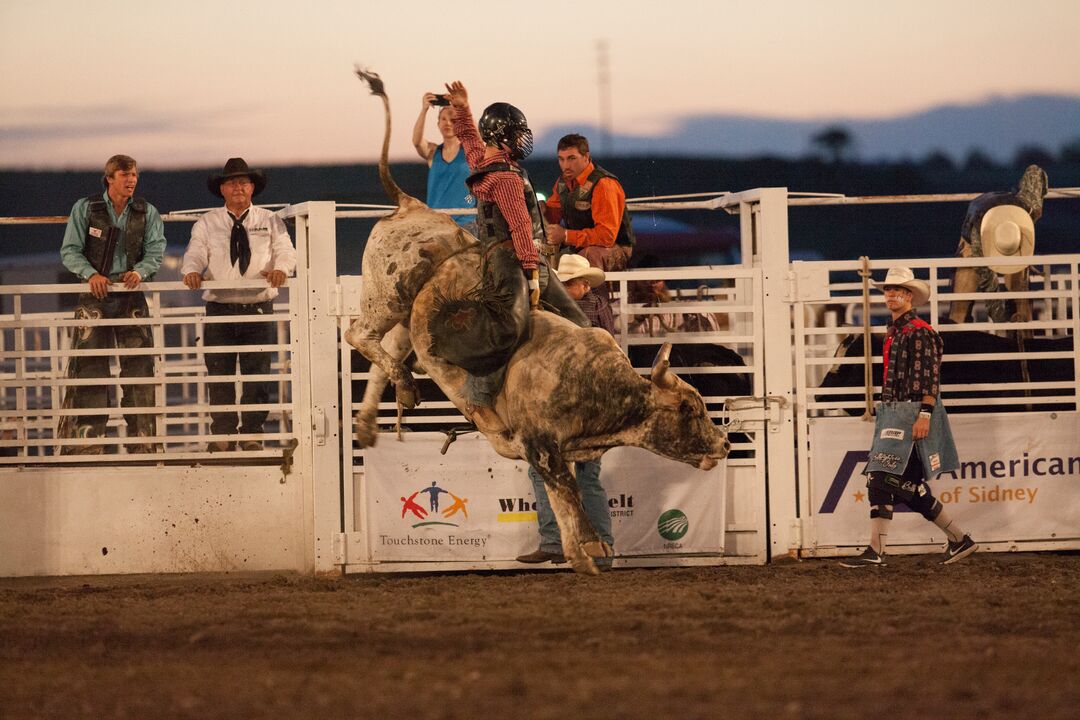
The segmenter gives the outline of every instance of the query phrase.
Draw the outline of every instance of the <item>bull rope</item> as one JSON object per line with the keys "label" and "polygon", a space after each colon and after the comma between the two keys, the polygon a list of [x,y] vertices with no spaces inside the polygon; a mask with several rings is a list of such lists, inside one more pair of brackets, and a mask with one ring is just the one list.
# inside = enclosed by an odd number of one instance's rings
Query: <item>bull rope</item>
{"label": "bull rope", "polygon": [[869,283],[871,275],[868,256],[860,256],[862,266],[859,271],[862,282],[863,328],[864,350],[864,370],[865,410],[860,420],[870,422],[873,418],[872,352],[870,332],[870,312]]}

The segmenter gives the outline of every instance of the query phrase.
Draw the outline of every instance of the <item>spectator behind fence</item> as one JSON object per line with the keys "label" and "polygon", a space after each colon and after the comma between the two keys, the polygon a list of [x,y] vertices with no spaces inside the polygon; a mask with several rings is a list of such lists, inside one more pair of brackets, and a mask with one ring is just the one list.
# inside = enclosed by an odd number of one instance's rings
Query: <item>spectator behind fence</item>
{"label": "spectator behind fence", "polygon": [[[651,337],[661,337],[670,333],[707,332],[718,332],[728,327],[727,315],[720,313],[669,312],[634,315],[630,315],[628,322],[628,329],[631,333],[647,335]],[[640,304],[650,307],[660,307],[675,300],[663,279],[632,281],[628,283],[628,302],[632,304]],[[655,256],[650,254],[643,258],[636,269],[659,267],[661,261]],[[696,290],[696,300],[701,301],[707,299],[708,287],[703,285]]]}
{"label": "spectator behind fence", "polygon": [[[422,101],[422,108],[413,129],[413,145],[418,153],[428,164],[429,169],[426,200],[427,205],[432,208],[455,208],[476,207],[476,200],[465,183],[471,172],[466,157],[464,148],[453,130],[453,109],[444,96],[425,92]],[[423,138],[424,125],[428,111],[433,105],[441,105],[437,118],[437,127],[443,139],[442,144],[431,143]],[[468,215],[450,216],[460,225],[475,235],[476,227],[473,216]]]}
{"label": "spectator behind fence", "polygon": [[[107,160],[102,181],[105,191],[76,201],[70,213],[61,249],[61,261],[71,272],[88,283],[89,292],[79,295],[75,312],[76,320],[135,319],[148,317],[148,306],[142,291],[109,293],[109,282],[123,283],[129,290],[138,287],[143,280],[150,280],[161,264],[166,243],[163,223],[156,207],[133,195],[139,178],[136,160],[126,155],[115,155]],[[72,350],[120,348],[139,349],[152,347],[152,334],[148,325],[84,326],[73,330]],[[107,415],[63,416],[57,434],[62,438],[92,438],[106,435]],[[63,409],[110,407],[108,386],[79,385],[66,388]],[[109,377],[109,355],[70,357],[68,377],[74,379]],[[120,376],[125,378],[154,376],[153,355],[120,355]],[[154,405],[154,385],[122,385],[124,408],[146,407]],[[157,431],[153,414],[126,414],[127,437],[153,437]],[[102,454],[102,445],[63,446],[61,454]],[[143,442],[126,444],[128,452],[157,452],[161,445]]]}
{"label": "spectator behind fence", "polygon": [[[209,211],[195,223],[181,269],[184,284],[193,289],[201,288],[202,279],[224,281],[264,278],[270,287],[262,289],[207,290],[204,294],[207,319],[225,316],[273,316],[272,302],[287,278],[296,269],[296,253],[282,218],[269,210],[252,205],[252,201],[267,185],[263,171],[250,169],[243,158],[230,158],[220,174],[212,174],[208,179],[208,190],[225,200],[225,206]],[[230,345],[267,345],[276,343],[275,322],[206,322],[203,346]],[[228,352],[205,354],[208,375],[234,375],[238,362],[241,375],[264,375],[270,372],[271,352]],[[244,382],[241,405],[269,403],[271,381]],[[238,429],[238,414],[234,411],[211,412],[211,432],[216,435],[234,435]],[[262,434],[268,410],[243,411],[239,416],[239,434]],[[209,383],[210,405],[235,405],[235,382]],[[214,440],[209,443],[210,452],[233,450],[234,441]],[[240,442],[240,450],[255,451],[263,448],[262,441],[247,439]]]}
{"label": "spectator behind fence", "polygon": [[[605,282],[603,270],[590,266],[585,257],[571,254],[562,257],[555,273],[562,282],[568,294],[574,299],[593,327],[602,329],[614,335],[614,326],[610,307],[605,299],[593,290]],[[583,508],[590,522],[602,540],[610,546],[614,545],[607,494],[600,483],[601,462],[599,458],[594,461],[575,462],[574,468]],[[542,478],[531,465],[528,474],[533,486],[536,503],[540,545],[537,550],[517,557],[518,562],[532,564],[548,562],[559,563],[565,562],[560,533]],[[598,566],[610,566],[610,558],[596,559]]]}
{"label": "spectator behind fence", "polygon": [[[625,192],[615,176],[592,162],[587,138],[578,134],[569,134],[560,139],[556,148],[561,175],[544,209],[545,218],[551,224],[547,231],[548,241],[555,251],[564,244],[586,258],[590,264],[607,272],[612,272],[626,269],[635,244],[635,238],[629,213],[626,209]],[[610,295],[607,286],[602,284],[596,291],[607,299]]]}

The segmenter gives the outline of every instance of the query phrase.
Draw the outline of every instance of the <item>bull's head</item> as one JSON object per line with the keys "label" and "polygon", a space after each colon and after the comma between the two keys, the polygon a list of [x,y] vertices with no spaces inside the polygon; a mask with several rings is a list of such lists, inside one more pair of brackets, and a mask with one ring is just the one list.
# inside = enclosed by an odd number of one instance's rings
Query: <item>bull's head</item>
{"label": "bull's head", "polygon": [[670,371],[671,343],[665,343],[659,352],[653,365],[651,381],[655,388],[657,411],[652,418],[645,440],[649,449],[667,457],[694,465],[704,470],[711,469],[730,452],[730,446],[726,434],[717,427],[709,416],[704,401],[696,390]]}

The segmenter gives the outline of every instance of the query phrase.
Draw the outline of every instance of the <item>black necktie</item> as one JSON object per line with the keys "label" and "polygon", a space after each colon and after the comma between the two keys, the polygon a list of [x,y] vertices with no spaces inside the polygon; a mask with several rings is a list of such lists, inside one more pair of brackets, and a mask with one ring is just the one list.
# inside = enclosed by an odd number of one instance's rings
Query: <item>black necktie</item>
{"label": "black necktie", "polygon": [[251,254],[247,231],[243,224],[243,220],[247,217],[248,211],[246,211],[238,218],[234,217],[230,240],[230,255],[232,263],[235,264],[239,261],[239,268],[242,276],[245,274],[250,262]]}

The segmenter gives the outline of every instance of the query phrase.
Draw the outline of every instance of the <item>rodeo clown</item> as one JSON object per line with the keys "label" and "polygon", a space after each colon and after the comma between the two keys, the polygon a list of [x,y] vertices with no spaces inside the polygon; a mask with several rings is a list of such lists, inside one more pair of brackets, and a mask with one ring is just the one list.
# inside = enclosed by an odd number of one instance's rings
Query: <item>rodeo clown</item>
{"label": "rodeo clown", "polygon": [[931,294],[928,283],[914,278],[912,271],[905,267],[892,267],[883,282],[873,284],[884,292],[886,305],[892,315],[883,348],[883,377],[881,403],[877,406],[874,438],[866,471],[871,523],[870,544],[860,556],[840,562],[843,567],[884,566],[888,525],[893,516],[894,504],[903,503],[942,529],[948,537],[943,564],[955,563],[976,551],[978,546],[957,525],[930,491],[926,483],[941,473],[958,469],[959,463],[945,410],[939,398],[940,368],[943,350],[942,340],[932,326],[917,317],[913,308],[926,302]]}

